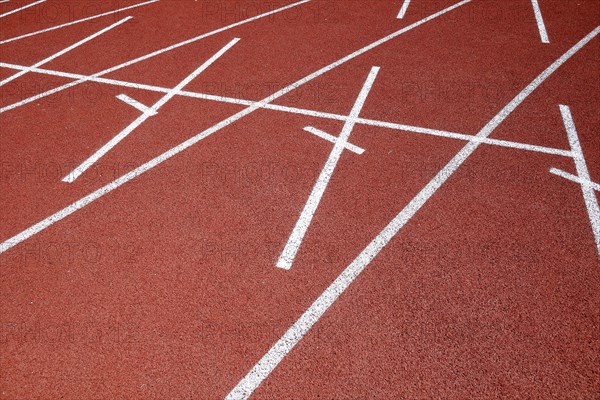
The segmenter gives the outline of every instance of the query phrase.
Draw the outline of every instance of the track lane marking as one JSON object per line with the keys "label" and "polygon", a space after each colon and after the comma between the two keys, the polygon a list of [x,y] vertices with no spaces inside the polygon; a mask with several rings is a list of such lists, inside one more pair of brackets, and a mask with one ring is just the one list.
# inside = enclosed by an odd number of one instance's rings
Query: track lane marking
{"label": "track lane marking", "polygon": [[46,1],[47,0],[39,0],[37,1],[11,11],[5,13],[0,15],[0,18],[6,17],[7,16],[21,11],[26,9],[37,5],[42,3]]}
{"label": "track lane marking", "polygon": [[405,15],[411,0],[404,0],[404,1],[399,12],[397,16],[397,19],[403,19]]}
{"label": "track lane marking", "polygon": [[441,130],[425,128],[402,124],[386,122],[360,118],[357,122],[362,124],[397,130],[423,134],[427,135],[480,143],[490,145],[514,149],[534,152],[565,157],[571,157],[571,152],[567,150],[553,148],[505,140],[479,137],[475,135],[465,134]]}
{"label": "track lane marking", "polygon": [[[313,1],[311,0],[303,0],[298,2],[237,22],[195,37],[147,54],[96,73],[91,77],[99,77],[153,57],[186,45],[203,39],[242,25],[292,8]],[[17,108],[32,102],[78,85],[91,79],[85,78],[57,87],[22,100],[18,102],[0,108],[0,113],[2,113]]]}
{"label": "track lane marking", "polygon": [[[335,144],[338,139],[334,136],[317,128],[310,126],[306,126],[303,130],[323,139],[330,142]],[[356,154],[361,155],[366,151],[364,149],[352,144],[348,142],[345,144],[345,148],[350,151]]]}
{"label": "track lane marking", "polygon": [[[396,130],[466,141],[476,141],[484,144],[565,157],[572,157],[571,151],[505,140],[486,138],[478,138],[474,135],[427,128],[363,118],[359,118],[355,121],[359,124]],[[349,117],[344,115],[273,104],[262,104],[256,101],[181,90],[177,95],[211,101],[248,106],[258,105],[264,109],[339,121],[346,121]],[[171,89],[158,86],[90,76],[39,68],[35,68],[0,62],[0,67],[22,70],[26,70],[31,72],[76,79],[84,79],[94,82],[162,93],[166,93]]]}
{"label": "track lane marking", "polygon": [[559,106],[569,141],[573,154],[573,158],[576,168],[578,177],[581,181],[580,184],[595,241],[599,257],[600,255],[600,208],[596,196],[592,187],[584,182],[591,182],[591,180],[584,155],[573,118],[569,107],[564,104]]}
{"label": "track lane marking", "polygon": [[116,96],[116,98],[137,109],[141,112],[153,116],[158,114],[156,111],[152,110],[152,108],[145,105],[132,98],[125,94],[120,94]]}
{"label": "track lane marking", "polygon": [[303,239],[334,172],[348,141],[350,135],[353,130],[360,113],[371,90],[380,68],[378,67],[372,67],[363,86],[345,123],[339,136],[336,140],[333,148],[310,194],[292,231],[276,264],[278,268],[289,270],[290,269],[302,243]]}
{"label": "track lane marking", "polygon": [[[468,142],[438,173],[396,216],[339,275],[285,333],[250,370],[225,398],[225,400],[237,400],[248,399],[252,394],[338,298],[363,271],[368,265],[400,230],[416,213],[458,169],[478,147],[480,143]],[[570,49],[540,74],[483,127],[477,136],[482,137],[488,136],[534,91],[553,73],[600,32],[600,25]]]}
{"label": "track lane marking", "polygon": [[29,33],[18,36],[0,41],[0,45],[19,40],[47,32],[59,29],[91,20],[123,11],[139,7],[160,1],[161,0],[152,0],[137,4],[107,12],[88,17],[59,25]]}
{"label": "track lane marking", "polygon": [[560,169],[552,168],[548,171],[553,174],[568,180],[575,183],[588,186],[595,190],[600,192],[600,184],[594,182],[589,180],[585,180],[581,178],[576,175],[572,174]]}
{"label": "track lane marking", "polygon": [[78,177],[132,132],[150,117],[157,114],[158,110],[163,106],[171,99],[184,87],[216,61],[241,39],[235,38],[227,44],[173,88],[170,90],[152,106],[144,112],[128,126],[67,175],[63,178],[62,182],[70,183],[74,182]]}
{"label": "track lane marking", "polygon": [[[124,18],[97,32],[91,35],[44,59],[36,63],[32,66],[33,68],[41,66],[57,58],[94,39],[99,36],[124,23],[133,18],[129,16]],[[26,74],[29,70],[23,70],[1,81],[0,82],[0,87]]]}
{"label": "track lane marking", "polygon": [[8,250],[84,207],[162,163],[197,143],[205,138],[239,120],[299,87],[304,84],[349,61],[425,23],[471,2],[473,0],[462,0],[462,1],[433,14],[421,20],[401,29],[342,58],[293,83],[253,105],[225,119],[174,147],[82,198],[69,205],[0,244],[0,254]]}
{"label": "track lane marking", "polygon": [[538,29],[542,43],[546,44],[550,43],[545,25],[542,15],[538,0],[531,0],[535,16]]}

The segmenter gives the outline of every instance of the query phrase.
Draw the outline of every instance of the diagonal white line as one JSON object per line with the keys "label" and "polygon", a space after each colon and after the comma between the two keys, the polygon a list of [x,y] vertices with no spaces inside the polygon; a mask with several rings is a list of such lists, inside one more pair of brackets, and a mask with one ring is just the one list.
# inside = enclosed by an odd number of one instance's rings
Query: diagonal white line
{"label": "diagonal white line", "polygon": [[561,170],[556,168],[552,168],[548,171],[553,174],[561,177],[573,182],[581,185],[588,186],[594,190],[600,192],[600,184],[594,182],[589,180],[584,180],[576,175],[571,174],[563,170]]}
{"label": "diagonal white line", "polygon": [[[60,51],[34,64],[32,67],[38,67],[47,63],[88,42],[131,19],[133,17],[126,17],[115,23],[95,33]],[[25,75],[29,71],[23,70],[1,81],[0,82],[0,87],[11,81],[21,76]]]}
{"label": "diagonal white line", "polygon": [[[96,73],[91,77],[99,77],[126,67],[131,65],[186,45],[217,34],[236,27],[289,9],[309,2],[312,0],[303,0],[298,2],[237,22],[215,30],[178,43],[153,52]],[[0,113],[8,111],[40,99],[78,85],[91,79],[89,78],[84,78],[35,95],[20,101],[0,108]]]}
{"label": "diagonal white line", "polygon": [[151,0],[142,3],[136,4],[130,6],[107,12],[84,18],[48,28],[29,33],[0,41],[0,45],[23,39],[29,37],[37,35],[69,26],[77,24],[98,18],[109,15],[121,12],[127,10],[143,6],[160,1],[161,0]]}
{"label": "diagonal white line", "polygon": [[539,5],[538,0],[531,0],[536,20],[542,43],[550,43],[544,22]]}
{"label": "diagonal white line", "polygon": [[[572,158],[571,151],[498,139],[484,138],[479,138],[473,135],[415,126],[362,118],[357,118],[356,123],[360,124],[416,133],[465,141],[476,141],[487,145],[491,145]],[[274,104],[264,104],[256,101],[181,90],[177,95],[193,98],[239,105],[254,106],[270,110],[340,121],[346,121],[349,116]],[[57,71],[40,68],[35,68],[0,62],[0,67],[8,68],[75,79],[85,79],[94,82],[162,93],[166,93],[171,89],[152,85],[122,81],[118,80]]]}
{"label": "diagonal white line", "polygon": [[[268,351],[251,369],[232,391],[226,396],[225,400],[237,400],[248,399],[256,389],[270,374],[338,298],[364,270],[378,254],[427,201],[456,171],[479,146],[479,143],[469,142],[455,156],[367,246],[356,258],[315,301]],[[479,137],[487,137],[534,91],[553,73],[600,32],[600,27],[597,27],[538,76],[477,133]]]}
{"label": "diagonal white line", "polygon": [[590,222],[594,236],[598,253],[600,257],[600,208],[596,196],[592,187],[583,183],[591,180],[584,155],[570,109],[567,105],[560,105],[560,109],[563,120],[571,148],[578,176],[582,180],[581,187]]}
{"label": "diagonal white line", "polygon": [[[335,144],[338,138],[330,134],[319,129],[315,128],[311,126],[306,126],[303,130],[323,139],[330,142]],[[359,155],[363,154],[365,150],[349,142],[345,144],[345,148],[352,152],[353,152]]]}
{"label": "diagonal white line", "polygon": [[309,226],[333,174],[351,133],[354,128],[356,121],[362,109],[379,71],[379,67],[373,67],[370,72],[349,115],[348,119],[344,125],[342,131],[333,148],[316,182],[284,248],[276,264],[277,268],[290,269]]}
{"label": "diagonal white line", "polygon": [[120,94],[116,97],[120,100],[133,107],[137,109],[141,112],[146,114],[147,113],[153,116],[157,114],[157,112],[152,110],[151,108],[126,95],[127,94]]}
{"label": "diagonal white line", "polygon": [[411,0],[404,0],[403,4],[397,16],[397,19],[403,19],[405,15]]}
{"label": "diagonal white line", "polygon": [[204,71],[240,40],[239,38],[235,38],[226,45],[211,57],[159,100],[146,112],[142,114],[122,131],[98,150],[69,174],[63,178],[63,182],[71,183],[109,151],[113,148],[127,136],[147,119],[153,115],[156,115],[158,110],[165,104],[183,88]]}
{"label": "diagonal white line", "polygon": [[11,11],[5,13],[0,15],[0,18],[19,12],[23,10],[39,4],[44,2],[47,0],[40,0],[35,2]]}
{"label": "diagonal white line", "polygon": [[475,142],[509,148],[567,157],[571,157],[571,152],[567,150],[558,149],[504,140],[478,137],[478,136],[440,130],[418,127],[407,125],[359,118],[357,123],[373,126],[417,133],[428,135],[460,140]]}
{"label": "diagonal white line", "polygon": [[371,44],[366,46],[286,87],[257,103],[239,112],[203,131],[113,181],[25,230],[0,244],[0,254],[4,252],[84,207],[162,163],[192,146],[205,138],[239,120],[259,109],[263,108],[263,106],[292,91],[304,84],[349,61],[394,38],[442,15],[470,2],[472,0],[464,0],[458,3],[395,32]]}

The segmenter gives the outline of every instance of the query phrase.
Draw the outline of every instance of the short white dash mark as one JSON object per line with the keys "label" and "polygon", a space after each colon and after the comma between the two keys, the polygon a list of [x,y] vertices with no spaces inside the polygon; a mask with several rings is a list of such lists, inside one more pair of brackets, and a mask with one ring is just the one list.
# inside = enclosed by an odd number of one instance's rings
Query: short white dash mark
{"label": "short white dash mark", "polygon": [[128,96],[124,94],[121,94],[115,97],[119,98],[118,99],[146,114],[153,115],[151,116],[157,115],[157,112],[152,109],[152,108],[147,106]]}
{"label": "short white dash mark", "polygon": [[397,16],[397,19],[403,19],[406,13],[411,0],[404,0],[404,2]]}
{"label": "short white dash mark", "polygon": [[[328,133],[318,129],[311,126],[304,127],[304,131],[311,133],[316,136],[335,144],[337,140],[336,137]],[[346,143],[346,149],[359,155],[363,154],[365,150],[364,149],[350,143]]]}
{"label": "short white dash mark", "polygon": [[600,192],[600,184],[587,180],[582,179],[576,175],[572,174],[560,169],[554,168],[550,168],[549,172],[572,182],[582,185],[588,186],[595,190]]}
{"label": "short white dash mark", "polygon": [[546,43],[544,44],[550,43],[549,39],[544,22],[538,0],[532,0],[532,4],[537,24],[542,43]]}

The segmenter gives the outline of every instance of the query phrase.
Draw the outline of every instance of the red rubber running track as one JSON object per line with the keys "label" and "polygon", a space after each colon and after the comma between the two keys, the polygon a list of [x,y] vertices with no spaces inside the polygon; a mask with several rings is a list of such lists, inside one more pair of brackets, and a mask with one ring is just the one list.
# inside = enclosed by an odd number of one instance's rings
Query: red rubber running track
{"label": "red rubber running track", "polygon": [[[600,215],[597,210],[600,175],[600,2],[596,0],[411,0],[150,1],[12,0],[0,3],[0,399],[568,399],[600,399]],[[139,118],[143,119],[75,177],[71,172]],[[297,251],[285,269],[279,262],[288,242]]]}

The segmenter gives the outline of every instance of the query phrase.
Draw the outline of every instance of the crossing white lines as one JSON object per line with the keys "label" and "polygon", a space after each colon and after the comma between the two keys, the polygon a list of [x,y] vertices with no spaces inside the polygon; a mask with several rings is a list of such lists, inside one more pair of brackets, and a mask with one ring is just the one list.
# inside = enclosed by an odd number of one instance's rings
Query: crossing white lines
{"label": "crossing white lines", "polygon": [[[116,71],[134,64],[165,53],[175,49],[237,27],[293,8],[311,1],[312,0],[303,0],[274,10],[260,14],[255,16],[214,30],[166,47],[128,61],[96,73],[91,77],[99,77]],[[2,113],[22,106],[81,84],[90,80],[89,78],[83,78],[29,97],[12,104],[0,108],[0,113]]]}
{"label": "crossing white lines", "polygon": [[[318,129],[311,126],[308,126],[304,128],[305,131],[310,133],[325,140],[335,144],[337,142],[337,138],[335,136],[328,134],[328,133]],[[359,155],[363,154],[365,150],[348,142],[344,145],[346,149]]]}
{"label": "crossing white lines", "polygon": [[0,244],[0,254],[8,250],[44,230],[130,181],[152,169],[211,135],[260,109],[265,105],[272,102],[330,71],[405,33],[471,2],[473,0],[463,0],[410,25],[398,30],[339,59],[276,92],[257,103],[223,120],[154,158],[95,191],[74,202],[21,232],[6,240]]}
{"label": "crossing white lines", "polygon": [[[122,131],[98,150],[66,176],[63,178],[63,182],[72,183],[86,170],[120,142],[134,130],[151,116],[156,115],[159,109],[163,106],[183,88],[201,73],[207,69],[211,65],[240,40],[239,38],[235,38],[226,45],[172,89],[151,107],[147,109],[135,120]],[[146,107],[141,104],[140,107]]]}
{"label": "crossing white lines", "polygon": [[[126,17],[95,33],[56,53],[34,64],[32,67],[33,68],[39,67],[65,54],[105,33],[114,28],[126,22],[133,17]],[[30,70],[26,69],[28,70],[23,70],[1,81],[0,82],[0,87],[26,74]]]}
{"label": "crossing white lines", "polygon": [[592,185],[588,184],[591,180],[587,165],[573,118],[569,107],[565,105],[560,105],[560,109],[564,124],[572,151],[578,177],[589,218],[599,257],[600,257],[600,209],[594,189]]}
{"label": "crossing white lines", "polygon": [[[228,400],[247,399],[326,312],[380,252],[464,163],[481,144],[487,144],[574,158],[578,176],[556,169],[549,171],[581,185],[583,194],[599,253],[600,212],[596,198],[590,199],[595,185],[591,180],[569,107],[561,106],[561,111],[571,146],[571,150],[554,149],[546,147],[493,139],[488,137],[520,104],[563,64],[598,34],[600,27],[592,32],[555,62],[524,89],[475,135],[470,135],[360,118],[359,114],[378,72],[378,67],[373,67],[349,116],[269,104],[273,101],[296,88],[376,46],[370,45],[314,73],[258,102],[184,91],[184,86],[201,73],[208,61],[172,89],[102,78],[97,74],[91,76],[63,73],[80,81],[94,81],[113,85],[146,89],[167,94],[151,108],[124,94],[117,96],[118,99],[139,110],[142,115],[114,139],[83,163],[81,173],[149,117],[157,114],[158,109],[174,96],[183,96],[244,105],[248,107],[200,133],[84,197],[1,244],[0,253],[7,250],[139,176],[223,128],[259,109],[265,109],[339,120],[345,123],[339,138],[309,125],[304,130],[334,144],[333,149],[307,201],[277,264],[281,268],[290,268],[344,149],[361,155],[365,150],[348,142],[352,130],[356,124],[361,124],[462,140],[468,142],[361,252],[270,349],[227,396]],[[23,73],[46,71],[38,66],[20,68]],[[397,32],[375,43],[380,44],[397,36]],[[409,0],[405,0],[403,8],[408,8]],[[77,179],[74,171],[72,180]]]}
{"label": "crossing white lines", "polygon": [[[379,253],[406,224],[476,150],[481,144],[469,141],[439,172],[390,222],[340,274],[252,368],[230,392],[224,400],[244,400],[249,398],[253,393],[336,301],[340,296],[366,268]],[[487,137],[552,74],[583,47],[600,33],[600,26],[587,35],[540,74],[483,127],[476,136]]]}
{"label": "crossing white lines", "polygon": [[290,269],[305,235],[332,176],[343,151],[346,147],[350,135],[356,124],[356,119],[358,118],[379,71],[379,67],[373,67],[370,72],[343,128],[318,178],[283,250],[276,264],[277,268]]}
{"label": "crossing white lines", "polygon": [[554,168],[550,168],[549,172],[553,174],[561,177],[577,184],[590,186],[593,189],[600,192],[600,184],[588,180],[584,180],[576,175],[572,174],[560,169]]}
{"label": "crossing white lines", "polygon": [[[484,144],[566,157],[571,157],[571,151],[498,139],[486,138],[479,138],[474,135],[421,127],[410,125],[363,118],[357,118],[355,123],[365,125],[434,136],[457,140],[474,141]],[[349,117],[344,115],[275,104],[259,102],[251,100],[228,97],[182,90],[176,95],[218,102],[248,106],[257,106],[264,109],[314,117],[341,121],[345,122]],[[39,68],[34,68],[8,63],[0,62],[0,67],[18,70],[26,70],[30,72],[100,83],[117,86],[151,91],[161,93],[166,93],[171,89],[158,86],[85,75]],[[312,134],[316,128],[310,127]]]}
{"label": "crossing white lines", "polygon": [[145,114],[152,115],[152,116],[157,114],[158,113],[151,108],[124,94],[121,94],[115,97],[119,98],[118,99],[133,107],[137,109],[141,112]]}

